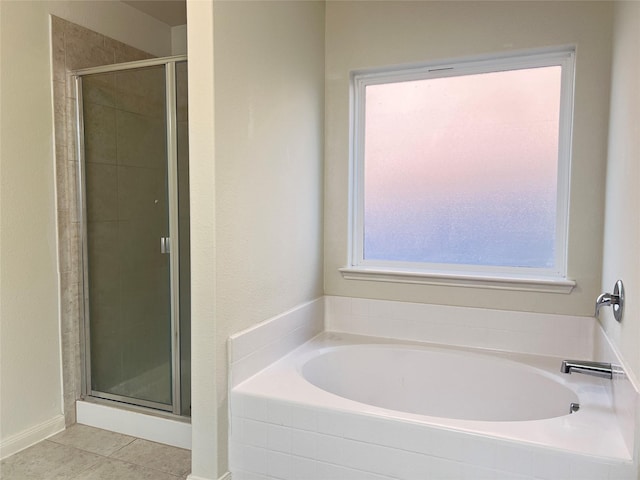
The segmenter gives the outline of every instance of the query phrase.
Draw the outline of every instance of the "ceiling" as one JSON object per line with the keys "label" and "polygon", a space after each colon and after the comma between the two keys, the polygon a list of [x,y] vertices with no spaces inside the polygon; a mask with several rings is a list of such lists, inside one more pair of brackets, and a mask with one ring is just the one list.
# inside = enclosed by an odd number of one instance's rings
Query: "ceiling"
{"label": "ceiling", "polygon": [[122,0],[123,2],[145,13],[170,26],[183,25],[187,23],[186,14],[186,0]]}

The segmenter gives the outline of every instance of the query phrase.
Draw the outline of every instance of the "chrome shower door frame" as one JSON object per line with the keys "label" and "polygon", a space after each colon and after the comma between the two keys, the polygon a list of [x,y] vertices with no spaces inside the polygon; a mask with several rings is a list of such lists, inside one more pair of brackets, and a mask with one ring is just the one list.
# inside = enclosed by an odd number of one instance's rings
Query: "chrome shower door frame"
{"label": "chrome shower door frame", "polygon": [[[82,249],[82,282],[83,318],[80,323],[81,340],[81,384],[83,396],[112,400],[143,407],[169,412],[175,415],[180,415],[182,410],[181,401],[180,302],[179,287],[180,258],[179,251],[178,191],[178,165],[176,87],[176,63],[187,61],[187,55],[180,55],[76,70],[70,74],[74,79],[76,97],[75,110],[77,154],[78,158],[78,207],[80,222]],[[171,405],[92,390],[91,371],[88,245],[86,201],[86,176],[82,87],[82,77],[86,75],[117,72],[161,65],[165,66],[166,139],[167,159],[167,182],[169,213],[169,236],[171,240],[169,258],[170,271],[171,361],[172,382]]]}

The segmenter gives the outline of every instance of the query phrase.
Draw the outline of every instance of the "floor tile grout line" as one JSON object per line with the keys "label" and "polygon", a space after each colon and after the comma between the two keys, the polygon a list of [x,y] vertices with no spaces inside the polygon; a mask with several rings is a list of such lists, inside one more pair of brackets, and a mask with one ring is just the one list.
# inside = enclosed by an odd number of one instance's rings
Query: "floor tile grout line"
{"label": "floor tile grout line", "polygon": [[116,453],[129,446],[136,442],[140,438],[132,437],[132,440],[124,445],[123,445],[112,452],[106,457],[110,458],[111,457]]}
{"label": "floor tile grout line", "polygon": [[[184,477],[184,474],[176,474],[157,469],[149,466],[127,460],[100,454],[81,449],[71,445],[52,442],[46,439],[41,442],[49,442],[58,445],[70,448],[79,452],[87,453],[98,457],[96,462],[88,466],[70,478],[70,480],[77,478],[88,471],[96,467],[105,460],[120,462],[142,468],[155,472],[164,474],[180,479]],[[139,438],[133,438],[135,439],[126,445],[129,445]],[[189,471],[185,474],[188,475]]]}
{"label": "floor tile grout line", "polygon": [[[69,429],[77,425],[83,425],[77,423],[66,428],[61,432],[46,439],[45,440],[61,445],[69,446],[78,450],[89,453],[105,457],[109,457],[114,453],[122,448],[129,445],[139,439],[139,438],[129,435],[124,434],[117,432],[113,432],[108,430],[100,429],[96,427],[84,426],[89,428],[106,432],[123,437],[126,437],[130,439],[125,445],[119,447],[108,455],[106,455],[89,450],[73,445],[54,440],[54,437],[69,431]],[[90,432],[88,435],[91,436]]]}
{"label": "floor tile grout line", "polygon": [[[126,460],[114,457],[112,455],[126,446],[127,446],[139,439],[135,438],[126,445],[108,455],[106,455],[86,450],[71,445],[55,442],[50,442],[62,446],[70,448],[79,452],[87,453],[95,456],[100,458],[95,463],[89,466],[80,472],[76,476],[76,477],[82,473],[94,467],[99,463],[105,459],[113,460],[118,461],[132,465],[140,467],[147,468],[154,471],[165,473],[174,474],[167,472],[149,467],[149,466]],[[45,443],[50,440],[44,440]]]}
{"label": "floor tile grout line", "polygon": [[[83,474],[92,469],[97,468],[98,465],[106,460],[110,460],[127,464],[154,472],[161,473],[169,476],[174,477],[179,480],[185,476],[183,475],[178,475],[149,467],[148,466],[132,462],[116,458],[100,456],[100,460],[94,464],[79,472],[70,479],[69,480],[77,479]],[[188,477],[189,473],[186,474]]]}
{"label": "floor tile grout line", "polygon": [[[139,440],[142,442],[148,443],[156,445],[160,447],[188,452],[190,455],[191,453],[191,449],[187,448],[178,447],[176,446],[151,440],[144,438],[139,437],[135,437],[134,440]],[[129,445],[134,442],[131,442]]]}
{"label": "floor tile grout line", "polygon": [[[109,457],[115,459],[120,460],[137,465],[152,469],[152,470],[161,472],[177,476],[180,478],[185,474],[176,474],[155,468],[145,464],[137,463],[113,456],[118,452],[119,452],[127,447],[131,446],[137,441],[142,444],[143,443],[148,443],[167,448],[175,450],[180,450],[189,452],[189,457],[191,460],[191,451],[187,449],[181,449],[181,448],[149,440],[142,438],[136,437],[133,441],[119,449],[110,454]],[[187,476],[190,472],[186,472]]]}
{"label": "floor tile grout line", "polygon": [[[171,472],[167,472],[144,464],[138,463],[120,458],[114,457],[108,456],[110,457],[104,457],[113,460],[114,460],[133,465],[145,468],[153,471],[162,473],[166,474],[180,478],[183,474],[176,474]],[[135,439],[138,440],[138,438]],[[186,473],[189,474],[189,472]]]}
{"label": "floor tile grout line", "polygon": [[[155,473],[165,475],[173,479],[181,480],[190,474],[191,469],[185,472],[178,473],[162,470],[152,465],[139,463],[133,461],[115,457],[115,454],[132,445],[138,440],[161,446],[165,446],[172,449],[186,451],[190,454],[189,449],[184,449],[127,435],[119,434],[130,439],[126,444],[122,445],[109,453],[99,453],[85,449],[76,445],[61,442],[60,439],[53,439],[54,436],[50,437],[39,442],[31,447],[40,444],[47,444],[61,448],[67,449],[70,456],[74,457],[81,454],[89,455],[93,461],[90,465],[84,466],[80,471],[73,473],[71,477],[67,477],[71,480],[79,478],[90,470],[98,468],[107,459],[147,470],[151,474]],[[107,430],[97,429],[107,432]]]}
{"label": "floor tile grout line", "polygon": [[140,437],[136,437],[131,435],[95,427],[88,426],[83,424],[75,423],[64,430],[52,436],[44,439],[61,445],[68,445],[83,451],[86,451],[90,453],[96,453],[79,447],[53,440],[53,438],[67,431],[74,426],[79,425],[93,429],[99,430],[123,437],[127,437],[131,439],[129,442],[119,447],[107,456],[112,455],[123,448],[130,445],[138,440],[169,448],[191,452],[191,449],[179,447],[155,441]]}
{"label": "floor tile grout line", "polygon": [[95,455],[106,458],[108,458],[116,452],[129,445],[134,442],[136,438],[129,442],[127,444],[117,448],[112,452],[108,454],[95,452],[96,451],[89,450],[73,445],[53,440],[49,438],[42,441],[44,442],[49,442],[58,445],[72,448],[81,452],[87,453]]}
{"label": "floor tile grout line", "polygon": [[80,452],[96,456],[101,458],[102,459],[110,458],[110,456],[92,451],[83,449],[72,445],[56,442],[51,441],[48,439],[46,439],[42,442],[46,442],[48,441],[57,445],[70,448],[79,452]]}
{"label": "floor tile grout line", "polygon": [[131,465],[149,470],[160,473],[176,477],[177,478],[181,478],[180,475],[182,474],[176,474],[157,469],[149,466],[123,459],[113,457],[103,457],[109,460],[125,463]]}
{"label": "floor tile grout line", "polygon": [[149,470],[154,473],[162,473],[168,475],[177,479],[181,479],[183,477],[155,469],[150,468],[146,466],[118,459],[114,459],[107,457],[101,457],[99,461],[74,475],[70,480],[76,479],[87,472],[92,469],[96,469],[100,464],[106,460],[112,460],[119,461],[123,463],[132,465],[136,467]]}
{"label": "floor tile grout line", "polygon": [[105,457],[95,454],[99,457],[96,462],[91,465],[88,466],[79,472],[76,473],[70,480],[76,479],[86,472],[87,472],[95,467],[100,464],[100,462],[104,461]]}
{"label": "floor tile grout line", "polygon": [[108,458],[102,455],[84,450],[75,447],[71,445],[63,444],[49,440],[50,439],[44,439],[41,443],[47,442],[52,443],[56,445],[69,448],[78,452],[87,453],[96,457],[97,457],[96,462],[91,464],[84,468],[79,472],[76,473],[70,480],[74,478],[78,478],[78,476],[94,467],[98,464],[105,458]]}

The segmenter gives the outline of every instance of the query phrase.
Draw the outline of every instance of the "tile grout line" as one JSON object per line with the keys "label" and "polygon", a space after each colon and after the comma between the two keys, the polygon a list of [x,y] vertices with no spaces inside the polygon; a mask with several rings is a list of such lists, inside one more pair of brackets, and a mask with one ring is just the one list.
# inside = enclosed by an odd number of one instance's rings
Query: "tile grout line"
{"label": "tile grout line", "polygon": [[71,445],[63,444],[46,438],[43,442],[48,442],[57,445],[70,448],[74,450],[79,452],[88,453],[97,457],[96,462],[89,465],[81,471],[76,473],[72,478],[78,478],[82,474],[86,472],[100,463],[105,457],[101,455],[95,453],[80,449]]}
{"label": "tile grout line", "polygon": [[[72,448],[79,451],[95,455],[102,457],[107,458],[114,454],[116,452],[129,445],[135,441],[139,439],[139,438],[127,435],[121,434],[117,434],[128,437],[132,439],[122,446],[117,448],[112,452],[107,455],[89,450],[84,449],[80,447],[66,443],[54,440],[55,435],[44,440],[45,441]],[[112,433],[117,433],[116,431]]]}
{"label": "tile grout line", "polygon": [[[132,441],[111,453],[108,456],[101,454],[78,448],[74,446],[62,443],[56,442],[52,440],[46,439],[43,442],[53,443],[57,445],[70,448],[79,452],[87,453],[98,457],[97,461],[74,475],[70,480],[77,478],[88,471],[96,467],[105,460],[108,460],[125,463],[133,466],[168,475],[177,479],[181,479],[185,476],[181,474],[180,475],[169,472],[166,472],[152,467],[127,460],[114,457],[112,455],[135,442],[137,440],[141,439],[134,437]],[[188,471],[185,475],[189,475]]]}
{"label": "tile grout line", "polygon": [[107,456],[107,458],[111,458],[114,454],[131,445],[140,439],[136,437],[132,437],[131,436],[132,440],[118,448],[112,452]]}
{"label": "tile grout line", "polygon": [[[115,456],[118,452],[122,452],[125,448],[130,447],[140,439],[140,444],[146,442],[160,446],[164,446],[164,444],[127,435],[117,434],[125,438],[126,442],[108,453],[104,452],[100,453],[86,449],[76,445],[68,443],[64,443],[68,437],[55,438],[55,435],[43,440],[39,443],[51,445],[53,447],[64,449],[66,459],[78,457],[85,454],[90,462],[80,470],[72,474],[68,479],[76,479],[81,477],[91,470],[95,470],[105,463],[106,459],[142,469],[152,475],[157,474],[162,474],[171,479],[181,480],[187,477],[191,470],[190,468],[185,472],[166,471],[159,468],[155,465],[145,464],[123,458],[119,458]],[[171,449],[178,451],[187,451],[189,450],[176,447],[166,446]],[[56,465],[56,468],[64,464],[66,460]],[[72,440],[77,442],[80,439],[72,437]]]}
{"label": "tile grout line", "polygon": [[[134,443],[139,440],[143,442],[147,442],[159,445],[165,446],[165,444],[135,437],[133,438],[135,439],[117,450],[111,453],[107,458],[138,466],[144,468],[165,474],[173,476],[180,479],[185,475],[183,474],[176,474],[171,472],[167,472],[151,466],[133,462],[134,461],[126,460],[121,458],[113,457],[114,454],[133,444]],[[184,450],[177,447],[168,446],[168,447],[177,449]],[[187,475],[191,472],[187,472],[186,475]]]}

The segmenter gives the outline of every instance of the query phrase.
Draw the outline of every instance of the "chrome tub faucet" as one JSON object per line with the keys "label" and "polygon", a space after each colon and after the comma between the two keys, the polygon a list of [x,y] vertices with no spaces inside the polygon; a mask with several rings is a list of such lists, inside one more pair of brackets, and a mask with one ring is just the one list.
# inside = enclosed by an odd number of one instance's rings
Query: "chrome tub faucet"
{"label": "chrome tub faucet", "polygon": [[592,361],[562,360],[561,372],[566,374],[579,373],[585,374],[602,378],[613,379],[613,368],[611,363],[598,362]]}

